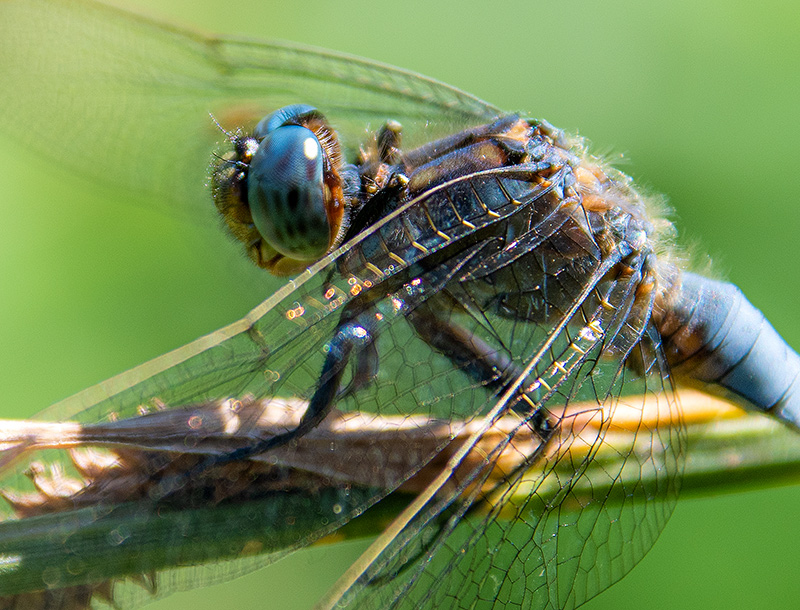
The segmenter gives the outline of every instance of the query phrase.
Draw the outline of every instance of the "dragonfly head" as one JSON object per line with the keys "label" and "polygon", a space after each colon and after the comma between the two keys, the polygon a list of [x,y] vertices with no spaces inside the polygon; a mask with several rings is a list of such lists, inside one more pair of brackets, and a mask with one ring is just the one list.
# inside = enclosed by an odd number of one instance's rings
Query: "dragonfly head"
{"label": "dragonfly head", "polygon": [[214,195],[218,209],[236,238],[244,242],[252,259],[260,266],[277,275],[289,275],[300,271],[340,244],[348,225],[350,204],[342,172],[342,155],[337,136],[320,112],[310,105],[296,104],[282,108],[263,118],[250,136],[233,136],[234,153],[217,164],[213,171]]}

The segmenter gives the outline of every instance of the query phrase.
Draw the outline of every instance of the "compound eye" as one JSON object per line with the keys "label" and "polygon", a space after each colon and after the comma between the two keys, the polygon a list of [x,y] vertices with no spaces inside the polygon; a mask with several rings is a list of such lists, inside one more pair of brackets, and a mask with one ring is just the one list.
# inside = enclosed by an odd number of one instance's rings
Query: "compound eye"
{"label": "compound eye", "polygon": [[252,159],[247,178],[248,200],[254,224],[267,243],[284,256],[300,260],[317,260],[327,252],[331,241],[331,229],[326,211],[323,181],[323,150],[314,132],[302,126],[281,124],[277,126],[272,125]]}
{"label": "compound eye", "polygon": [[293,104],[281,108],[263,118],[256,126],[253,133],[255,138],[260,139],[265,137],[280,127],[292,124],[297,125],[312,116],[320,116],[318,110],[313,106],[306,104]]}

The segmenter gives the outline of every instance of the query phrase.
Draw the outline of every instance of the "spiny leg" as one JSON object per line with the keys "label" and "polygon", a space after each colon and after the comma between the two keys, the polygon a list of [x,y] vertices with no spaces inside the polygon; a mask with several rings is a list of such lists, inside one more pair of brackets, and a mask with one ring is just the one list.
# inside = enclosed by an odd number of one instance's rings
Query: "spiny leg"
{"label": "spiny leg", "polygon": [[[484,386],[496,396],[502,395],[522,374],[521,370],[506,353],[490,345],[465,328],[446,319],[441,314],[442,308],[434,305],[442,305],[434,299],[433,303],[426,301],[405,316],[419,337],[432,348],[449,359],[454,366],[476,382]],[[515,412],[529,419],[529,425],[545,439],[549,437],[553,426],[545,410],[536,408],[536,400],[521,388],[518,399],[514,400],[511,407]]]}

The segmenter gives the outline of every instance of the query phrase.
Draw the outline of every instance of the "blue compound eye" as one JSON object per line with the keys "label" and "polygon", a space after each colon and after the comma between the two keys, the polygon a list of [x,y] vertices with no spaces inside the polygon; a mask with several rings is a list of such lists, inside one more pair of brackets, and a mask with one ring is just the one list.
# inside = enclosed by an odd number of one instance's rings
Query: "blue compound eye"
{"label": "blue compound eye", "polygon": [[257,125],[253,134],[257,139],[263,138],[280,127],[289,124],[297,124],[307,117],[320,114],[316,108],[307,104],[293,104],[281,108],[263,118]]}
{"label": "blue compound eye", "polygon": [[301,260],[317,260],[325,254],[330,245],[331,231],[325,205],[323,183],[323,153],[321,145],[313,132],[303,126],[282,124],[269,130],[252,159],[248,175],[248,200],[254,224],[267,243],[284,256]]}

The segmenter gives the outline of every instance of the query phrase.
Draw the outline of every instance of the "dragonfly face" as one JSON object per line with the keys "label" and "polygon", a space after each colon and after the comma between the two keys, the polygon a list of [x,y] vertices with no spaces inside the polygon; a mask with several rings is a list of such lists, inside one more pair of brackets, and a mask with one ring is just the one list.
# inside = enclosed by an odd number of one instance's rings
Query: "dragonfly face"
{"label": "dragonfly face", "polygon": [[[293,364],[292,370],[304,373],[307,379],[302,382],[297,378],[282,382],[285,388],[292,387],[296,389],[296,391],[285,393],[290,394],[305,392],[308,398],[313,387],[312,381],[318,374],[323,365],[319,362],[306,364],[302,352],[297,357],[292,360]],[[431,133],[430,135],[417,136],[416,142],[413,134],[417,123],[414,119],[408,120],[407,117],[402,116],[402,112],[393,112],[390,110],[383,114],[376,113],[376,115],[380,114],[380,120],[374,120],[368,121],[373,128],[377,126],[384,120],[394,118],[399,119],[408,131],[409,149],[413,149],[414,143],[419,144],[426,141],[435,139],[435,137],[442,134]],[[342,131],[349,146],[354,147],[365,141],[365,133],[364,126],[367,122],[359,118],[360,121],[359,126],[360,134],[351,133],[349,139],[347,131],[347,121],[343,121],[338,117],[331,119],[335,121],[338,129],[341,124],[343,127]],[[386,324],[392,331],[390,341],[395,345],[401,345],[400,340],[407,341],[409,344],[401,344],[410,346],[412,341],[418,341],[413,332],[408,332],[404,335],[401,333],[399,324],[391,322]],[[423,349],[416,361],[408,360],[405,370],[410,373],[424,366],[430,366],[432,353],[436,350],[429,349],[426,353]],[[323,328],[316,324],[312,325],[316,328],[319,328],[318,333],[309,343],[309,345],[323,345],[326,340],[323,337],[327,336],[328,338],[334,334],[335,328],[331,325],[334,323],[329,321],[329,327]],[[456,388],[464,388],[465,379],[470,377],[459,370],[458,376],[450,378],[441,377],[449,380],[448,382],[455,380]],[[285,100],[285,102],[310,100],[317,104],[326,111],[328,107],[320,102],[305,95],[299,95],[295,98],[290,100]],[[333,293],[336,299],[346,294],[355,287],[361,286],[361,284],[352,284],[346,283],[342,290]],[[313,287],[309,287],[301,295],[312,297],[320,294],[324,295],[326,291],[317,290]],[[381,358],[381,370],[387,367],[391,370],[397,370],[392,368],[392,359],[391,358]],[[438,362],[441,367],[445,368],[452,365],[452,362],[448,362],[447,358],[440,358]],[[293,305],[284,309],[286,312],[299,310],[293,301],[287,301],[287,305]],[[300,324],[305,317],[302,315],[291,320],[293,324]],[[431,399],[442,394],[439,390],[430,392]],[[208,107],[205,110],[211,109],[217,117],[220,114],[216,108]],[[375,388],[365,387],[364,392],[378,391]],[[395,356],[405,356],[405,353],[401,354],[399,348],[395,352]],[[402,289],[413,289],[413,286],[408,286],[401,284]],[[276,337],[282,332],[283,326],[280,330],[275,330]],[[513,334],[513,329],[506,329],[507,334]],[[523,336],[522,341],[526,340],[533,341],[533,337],[524,338]],[[463,126],[463,122],[457,121],[452,121],[458,125]],[[376,396],[374,403],[378,406],[379,402]],[[406,317],[404,313],[401,321],[405,322]],[[304,305],[302,299],[294,299]],[[475,120],[475,125],[483,121],[481,120]],[[454,394],[454,390],[450,387],[449,392]],[[349,159],[353,158],[351,148]],[[358,122],[354,119],[351,124],[355,124]],[[298,368],[297,362],[301,362],[300,368]],[[574,330],[580,331],[582,327],[579,327]],[[159,393],[159,397],[163,398],[162,393]],[[458,131],[457,127],[451,131]],[[208,128],[213,128],[210,124]],[[385,336],[382,332],[380,336]],[[411,352],[411,347],[407,349]],[[361,404],[364,405],[363,398]],[[346,281],[350,278],[345,277]],[[489,114],[495,114],[491,111]],[[365,294],[369,293],[368,289]],[[399,405],[397,410],[400,411]],[[282,368],[277,366],[274,368]]]}

